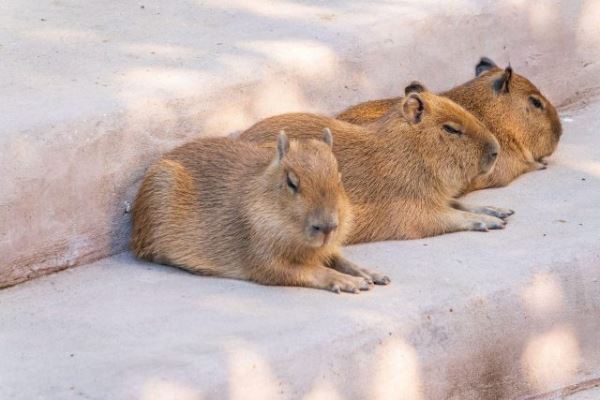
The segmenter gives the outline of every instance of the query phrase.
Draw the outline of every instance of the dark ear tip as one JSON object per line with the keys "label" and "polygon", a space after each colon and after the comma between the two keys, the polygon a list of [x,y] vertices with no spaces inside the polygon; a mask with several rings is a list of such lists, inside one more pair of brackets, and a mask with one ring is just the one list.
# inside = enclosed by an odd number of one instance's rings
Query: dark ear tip
{"label": "dark ear tip", "polygon": [[405,89],[405,95],[407,96],[411,93],[420,93],[425,91],[426,90],[424,86],[424,85],[417,81],[412,81]]}
{"label": "dark ear tip", "polygon": [[481,57],[479,62],[476,66],[476,76],[478,76],[484,72],[496,67],[498,66],[489,58],[487,57]]}
{"label": "dark ear tip", "polygon": [[496,66],[495,62],[489,58],[484,56],[482,56],[478,64],[483,64],[492,66]]}

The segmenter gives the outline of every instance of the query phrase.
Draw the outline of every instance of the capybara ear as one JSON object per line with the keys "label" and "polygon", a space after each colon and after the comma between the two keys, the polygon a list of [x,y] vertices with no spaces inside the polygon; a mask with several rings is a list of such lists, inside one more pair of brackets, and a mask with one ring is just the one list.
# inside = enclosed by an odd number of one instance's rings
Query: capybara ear
{"label": "capybara ear", "polygon": [[426,89],[423,84],[417,81],[412,81],[405,89],[405,96],[407,96],[411,93],[420,93],[426,91]]}
{"label": "capybara ear", "polygon": [[323,139],[331,148],[333,145],[333,138],[331,130],[327,127],[326,126],[323,130]]}
{"label": "capybara ear", "polygon": [[289,149],[289,143],[288,138],[284,130],[281,130],[278,136],[277,141],[277,161],[281,161],[287,153]]}
{"label": "capybara ear", "polygon": [[502,93],[508,93],[511,81],[512,75],[512,69],[510,64],[504,71],[500,77],[494,80],[493,85],[494,90],[497,94]]}
{"label": "capybara ear", "polygon": [[402,107],[402,111],[404,116],[410,124],[417,124],[421,122],[424,111],[424,101],[421,96],[417,93],[413,92],[408,95],[404,100]]}
{"label": "capybara ear", "polygon": [[479,62],[476,66],[475,71],[476,77],[480,76],[481,74],[490,70],[496,67],[498,67],[497,66],[494,61],[486,57],[481,57],[480,61]]}

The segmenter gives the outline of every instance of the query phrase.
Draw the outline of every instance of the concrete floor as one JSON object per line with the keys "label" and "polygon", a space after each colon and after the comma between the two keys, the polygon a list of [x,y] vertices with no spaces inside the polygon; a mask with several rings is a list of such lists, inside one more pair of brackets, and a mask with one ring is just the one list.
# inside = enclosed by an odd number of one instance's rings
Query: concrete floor
{"label": "concrete floor", "polygon": [[339,295],[311,289],[264,287],[245,282],[195,276],[170,268],[136,261],[127,253],[0,291],[0,398],[5,399],[231,399],[507,399],[549,392],[568,385],[600,377],[600,143],[600,102],[561,111],[565,132],[557,153],[551,157],[549,169],[525,175],[508,188],[477,192],[466,197],[468,202],[516,209],[505,231],[460,233],[422,240],[366,244],[346,248],[346,256],[359,263],[377,268],[390,276],[393,284],[356,295]]}
{"label": "concrete floor", "polygon": [[[600,399],[600,388],[595,387],[591,389],[579,392],[574,394],[567,397],[564,397],[568,400],[596,400]],[[558,397],[557,400],[559,399]]]}
{"label": "concrete floor", "polygon": [[[345,250],[352,260],[380,269],[394,278],[392,285],[355,296],[292,288],[266,288],[247,283],[193,276],[174,269],[137,262],[128,253],[0,291],[0,399],[276,399],[451,399],[558,398],[556,390],[571,384],[589,382],[600,376],[600,145],[597,95],[600,91],[600,5],[596,0],[537,2],[518,0],[420,1],[355,0],[349,1],[193,0],[79,3],[65,0],[5,0],[0,6],[0,73],[3,78],[0,93],[0,287],[119,252],[126,247],[129,225],[127,206],[147,165],[159,154],[192,137],[229,134],[271,114],[297,110],[332,113],[363,99],[397,95],[411,79],[420,79],[433,90],[442,90],[471,78],[476,60],[485,54],[531,78],[553,102],[563,106],[565,135],[548,170],[523,177],[508,188],[472,194],[467,200],[516,209],[505,232],[455,234],[426,240],[353,246]],[[592,387],[570,395],[569,400],[599,398]]]}
{"label": "concrete floor", "polygon": [[0,288],[54,271],[82,264],[126,250],[130,224],[128,208],[143,172],[160,154],[194,137],[227,134],[246,128],[261,118],[288,111],[310,111],[331,114],[361,100],[398,95],[411,80],[417,79],[436,92],[473,78],[474,65],[483,54],[503,65],[511,63],[515,71],[528,77],[557,105],[583,101],[600,91],[600,3],[596,0],[529,1],[525,0],[434,0],[412,1],[368,0],[174,0],[166,2],[159,0],[78,2],[70,0],[4,0],[0,2],[0,110],[0,255]]}

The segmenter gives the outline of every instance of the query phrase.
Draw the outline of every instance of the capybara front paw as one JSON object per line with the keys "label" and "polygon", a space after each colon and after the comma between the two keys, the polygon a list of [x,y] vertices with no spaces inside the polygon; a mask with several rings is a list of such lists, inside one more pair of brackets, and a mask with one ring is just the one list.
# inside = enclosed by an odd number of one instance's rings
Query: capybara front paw
{"label": "capybara front paw", "polygon": [[514,210],[502,208],[487,206],[484,207],[482,207],[483,212],[488,215],[499,218],[504,219],[514,214]]}
{"label": "capybara front paw", "polygon": [[363,268],[362,271],[364,274],[368,276],[371,282],[377,285],[386,285],[390,283],[391,281],[389,277],[380,273]]}
{"label": "capybara front paw", "polygon": [[347,275],[349,276],[337,277],[333,278],[329,285],[330,290],[336,293],[344,292],[358,294],[362,290],[369,290],[370,288],[369,282],[365,278],[359,277],[355,277]]}
{"label": "capybara front paw", "polygon": [[470,230],[474,231],[487,232],[488,230],[488,229],[485,223],[477,221],[478,222],[473,222]]}
{"label": "capybara front paw", "polygon": [[506,225],[506,221],[500,218],[494,217],[493,216],[481,215],[482,219],[479,221],[475,221],[472,226],[472,231],[482,231],[484,232],[490,230],[499,229],[503,229]]}
{"label": "capybara front paw", "polygon": [[504,229],[507,223],[506,221],[500,218],[495,217],[491,216],[489,216],[483,221],[486,225],[487,229]]}

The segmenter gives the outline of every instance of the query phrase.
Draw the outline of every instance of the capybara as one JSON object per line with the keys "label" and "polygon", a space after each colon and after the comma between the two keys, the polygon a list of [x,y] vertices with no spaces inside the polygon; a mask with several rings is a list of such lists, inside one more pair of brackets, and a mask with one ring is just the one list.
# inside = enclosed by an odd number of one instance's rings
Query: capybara
{"label": "capybara", "polygon": [[323,140],[289,141],[283,132],[278,136],[276,150],[263,149],[254,144],[226,138],[209,138],[196,140],[171,151],[149,169],[138,192],[133,209],[132,249],[140,258],[177,267],[200,274],[248,280],[267,285],[301,286],[356,293],[368,289],[372,283],[387,284],[390,278],[357,266],[340,255],[340,247],[352,226],[352,209],[341,182],[337,162],[331,150],[332,136],[327,130]]}
{"label": "capybara", "polygon": [[[502,149],[499,155],[495,169],[491,174],[476,178],[464,191],[470,191],[484,188],[505,186],[521,174],[534,170],[545,169],[545,162],[543,158],[553,153],[556,148],[562,132],[561,123],[555,108],[528,79],[513,72],[510,66],[503,70],[488,58],[483,57],[476,66],[476,78],[441,94],[459,104],[482,121],[496,137]],[[402,101],[402,97],[368,101],[348,108],[335,118],[359,125],[368,125],[383,117],[392,106]]]}
{"label": "capybara", "polygon": [[498,141],[479,120],[452,101],[421,89],[419,84],[419,90],[415,90],[392,107],[386,115],[370,126],[359,126],[332,118],[313,114],[300,113],[286,114],[269,118],[259,122],[240,135],[240,140],[257,142],[266,147],[274,147],[278,131],[284,128],[290,137],[308,139],[320,136],[324,127],[330,128],[336,139],[333,145],[333,151],[339,163],[344,186],[354,210],[355,222],[345,243],[354,243],[386,240],[420,238],[454,231],[500,229],[506,225],[504,219],[513,211],[490,207],[469,207],[453,199],[464,187],[476,177],[488,174],[493,170],[499,149]]}

